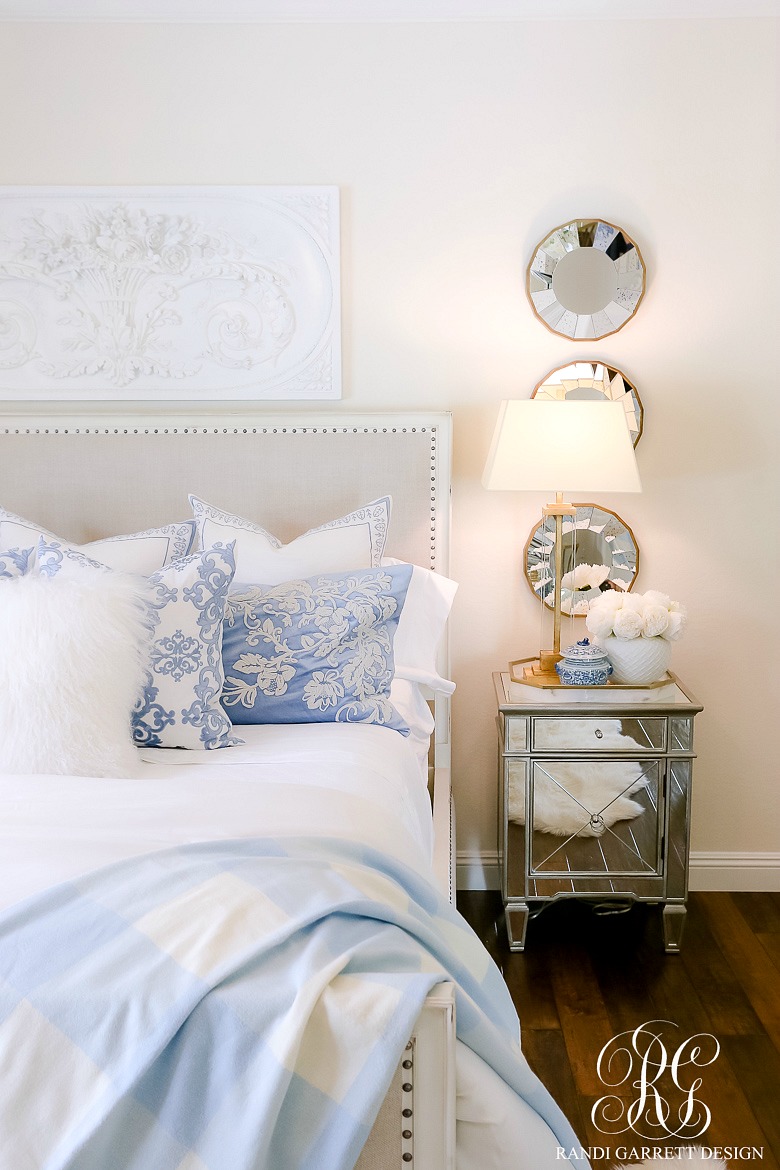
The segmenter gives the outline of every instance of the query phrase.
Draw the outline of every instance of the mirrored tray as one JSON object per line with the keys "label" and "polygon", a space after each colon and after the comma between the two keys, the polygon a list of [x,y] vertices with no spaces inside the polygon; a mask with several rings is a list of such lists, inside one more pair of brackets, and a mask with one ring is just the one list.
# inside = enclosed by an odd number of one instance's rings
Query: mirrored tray
{"label": "mirrored tray", "polygon": [[564,684],[559,681],[550,684],[545,675],[536,675],[528,667],[539,659],[532,658],[509,661],[508,666],[511,681],[547,690],[558,690],[576,692],[584,698],[591,693],[608,691],[638,691],[655,690],[676,682],[676,676],[670,672],[666,672],[662,678],[650,683],[635,684],[614,682],[611,678],[602,686],[588,686]]}
{"label": "mirrored tray", "polygon": [[526,288],[534,313],[550,331],[571,339],[594,340],[618,332],[635,313],[645,292],[645,266],[635,241],[617,225],[599,219],[577,219],[554,228],[537,246],[527,270]]}

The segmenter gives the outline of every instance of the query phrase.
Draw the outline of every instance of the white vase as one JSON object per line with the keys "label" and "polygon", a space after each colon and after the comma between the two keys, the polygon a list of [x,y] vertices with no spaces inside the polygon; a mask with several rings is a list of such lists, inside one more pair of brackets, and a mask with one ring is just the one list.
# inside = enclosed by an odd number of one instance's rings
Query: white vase
{"label": "white vase", "polygon": [[620,683],[638,685],[646,685],[662,678],[668,669],[671,655],[671,642],[659,636],[648,638],[643,636],[633,639],[623,639],[610,635],[601,642],[613,668],[612,681]]}

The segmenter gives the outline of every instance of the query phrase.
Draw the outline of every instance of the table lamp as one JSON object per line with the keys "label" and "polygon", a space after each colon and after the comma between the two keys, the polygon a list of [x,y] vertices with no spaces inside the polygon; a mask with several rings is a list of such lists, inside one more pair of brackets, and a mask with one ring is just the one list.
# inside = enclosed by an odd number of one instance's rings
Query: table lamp
{"label": "table lamp", "polygon": [[576,515],[576,507],[564,501],[564,494],[604,492],[639,492],[641,487],[637,464],[622,402],[578,401],[551,402],[528,399],[502,402],[482,482],[490,490],[555,491],[555,502],[544,506],[543,515],[555,518],[554,618],[552,651],[540,649],[540,654],[532,669],[538,685],[561,685],[554,666],[560,659],[561,597],[563,517]]}

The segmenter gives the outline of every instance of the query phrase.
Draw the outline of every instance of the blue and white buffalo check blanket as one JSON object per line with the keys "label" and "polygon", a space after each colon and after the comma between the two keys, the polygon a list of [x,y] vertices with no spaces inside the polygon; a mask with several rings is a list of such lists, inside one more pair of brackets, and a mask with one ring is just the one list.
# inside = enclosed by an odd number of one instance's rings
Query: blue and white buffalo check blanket
{"label": "blue and white buffalo check blanket", "polygon": [[347,1170],[355,1164],[429,989],[445,977],[456,981],[457,1034],[545,1119],[562,1147],[576,1146],[575,1134],[520,1055],[516,1014],[499,972],[466,924],[426,881],[402,865],[363,847],[342,841],[253,839],[186,846],[122,862],[28,900],[0,917],[0,1168],[9,1170]]}

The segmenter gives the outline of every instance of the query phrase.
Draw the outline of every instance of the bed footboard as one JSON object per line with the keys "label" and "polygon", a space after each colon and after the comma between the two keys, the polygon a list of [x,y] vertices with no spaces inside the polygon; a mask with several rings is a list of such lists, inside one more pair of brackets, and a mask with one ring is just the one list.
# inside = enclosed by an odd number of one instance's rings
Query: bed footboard
{"label": "bed footboard", "polygon": [[441,983],[430,992],[365,1146],[356,1165],[356,1170],[417,1170],[454,1170],[455,1159],[455,1009],[453,984]]}

